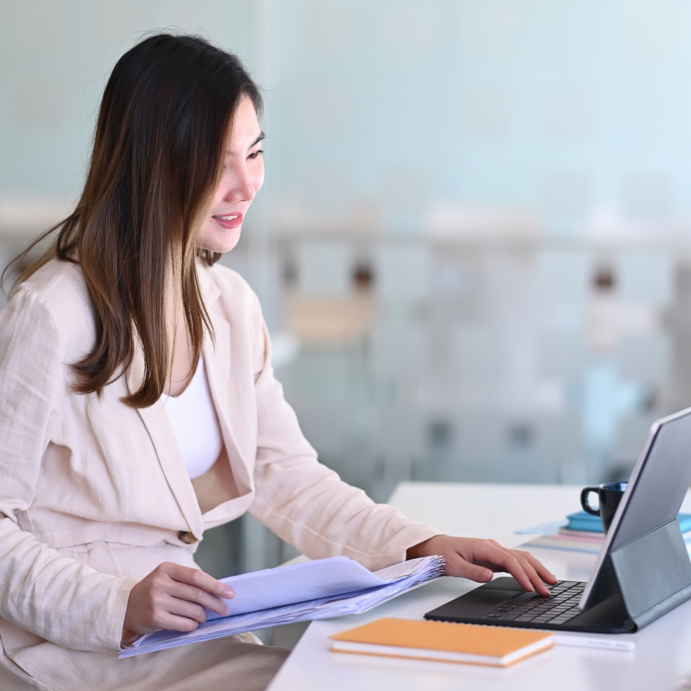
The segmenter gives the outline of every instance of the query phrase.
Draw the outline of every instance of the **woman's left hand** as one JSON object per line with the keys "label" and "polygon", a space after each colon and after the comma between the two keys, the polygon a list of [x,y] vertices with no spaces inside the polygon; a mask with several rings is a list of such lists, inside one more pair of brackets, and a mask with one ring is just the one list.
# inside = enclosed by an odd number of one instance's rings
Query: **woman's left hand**
{"label": "woman's left hand", "polygon": [[494,572],[501,571],[510,573],[525,590],[532,592],[537,591],[538,595],[549,596],[549,591],[544,583],[555,584],[557,579],[541,562],[528,552],[504,548],[494,540],[455,537],[444,535],[438,535],[408,549],[407,554],[408,559],[440,554],[445,559],[447,575],[458,576],[481,582],[491,581]]}

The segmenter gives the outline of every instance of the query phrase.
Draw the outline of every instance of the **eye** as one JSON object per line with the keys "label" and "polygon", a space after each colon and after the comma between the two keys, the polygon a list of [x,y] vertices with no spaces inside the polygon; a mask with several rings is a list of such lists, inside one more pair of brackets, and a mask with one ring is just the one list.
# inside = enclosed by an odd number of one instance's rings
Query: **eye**
{"label": "eye", "polygon": [[252,159],[256,159],[257,158],[262,154],[265,152],[261,149],[258,150],[249,154],[248,158]]}

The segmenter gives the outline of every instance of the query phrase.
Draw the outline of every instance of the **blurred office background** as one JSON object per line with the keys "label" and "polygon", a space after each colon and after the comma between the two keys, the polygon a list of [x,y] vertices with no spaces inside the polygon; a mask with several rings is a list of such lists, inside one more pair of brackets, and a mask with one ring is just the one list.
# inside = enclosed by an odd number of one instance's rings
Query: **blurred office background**
{"label": "blurred office background", "polygon": [[[400,480],[582,483],[627,477],[652,419],[691,404],[691,47],[691,4],[682,0],[194,0],[0,0],[0,257],[3,265],[40,230],[65,215],[80,192],[100,95],[115,60],[147,31],[172,27],[202,34],[223,47],[238,52],[265,90],[266,184],[246,222],[241,244],[222,261],[245,276],[259,294],[275,341],[277,372],[308,436],[325,463],[381,501]],[[278,563],[291,552],[250,520],[210,533],[199,558],[215,575]]]}

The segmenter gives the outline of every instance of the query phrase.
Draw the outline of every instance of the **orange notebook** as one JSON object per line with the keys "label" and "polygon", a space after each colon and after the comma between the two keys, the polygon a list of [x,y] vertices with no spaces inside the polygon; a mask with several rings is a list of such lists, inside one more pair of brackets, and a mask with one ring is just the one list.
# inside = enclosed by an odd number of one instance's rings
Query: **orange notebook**
{"label": "orange notebook", "polygon": [[331,636],[331,651],[342,652],[498,666],[504,667],[553,646],[553,633],[532,630],[423,620],[411,620],[391,618],[383,618],[368,624]]}

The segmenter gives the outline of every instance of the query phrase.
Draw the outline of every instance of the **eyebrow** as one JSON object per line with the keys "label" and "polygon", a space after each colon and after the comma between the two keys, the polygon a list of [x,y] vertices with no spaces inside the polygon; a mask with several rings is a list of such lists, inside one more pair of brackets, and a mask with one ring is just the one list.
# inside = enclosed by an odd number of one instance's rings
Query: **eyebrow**
{"label": "eyebrow", "polygon": [[266,138],[266,134],[262,131],[260,134],[251,145],[249,148],[251,148]]}
{"label": "eyebrow", "polygon": [[[249,149],[250,149],[266,138],[266,134],[262,131],[259,135],[254,141],[248,148]],[[225,156],[230,156],[234,155],[232,151],[229,149],[225,151]]]}

